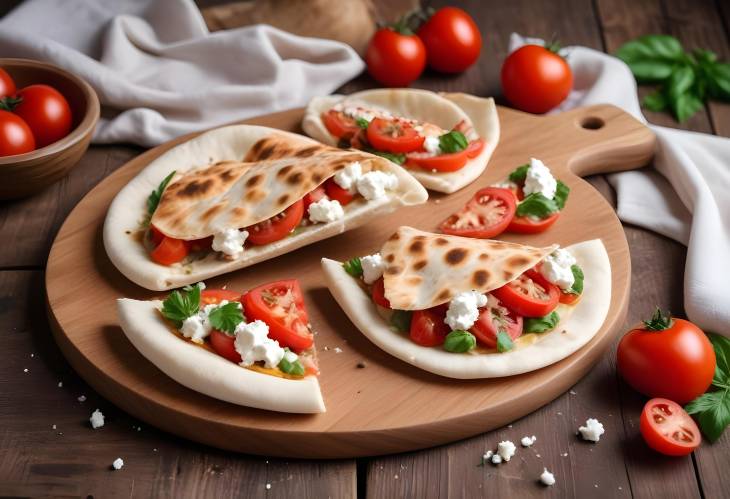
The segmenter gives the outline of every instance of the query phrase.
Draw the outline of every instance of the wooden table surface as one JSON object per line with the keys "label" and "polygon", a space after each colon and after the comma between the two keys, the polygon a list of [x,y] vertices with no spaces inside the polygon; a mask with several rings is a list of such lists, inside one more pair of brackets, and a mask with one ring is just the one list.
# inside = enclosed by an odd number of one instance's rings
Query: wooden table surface
{"label": "wooden table surface", "polygon": [[[53,341],[44,312],[44,268],[49,248],[58,228],[74,205],[99,181],[142,150],[126,146],[93,146],[68,177],[30,199],[0,203],[0,377],[0,496],[281,497],[486,497],[730,497],[730,482],[725,474],[730,464],[730,437],[727,433],[715,444],[704,443],[691,457],[669,459],[655,454],[644,445],[638,430],[638,417],[644,400],[619,379],[615,369],[615,345],[583,380],[554,402],[504,428],[449,445],[411,453],[366,459],[331,461],[290,460],[231,454],[189,442],[140,423],[94,393],[72,370]],[[548,38],[557,33],[563,42],[613,52],[624,42],[642,34],[665,33],[677,36],[687,48],[702,47],[716,51],[722,59],[730,59],[730,3],[710,0],[621,0],[483,1],[457,2],[474,16],[484,36],[484,49],[478,63],[461,76],[449,77],[427,73],[413,86],[439,90],[462,91],[485,96],[500,94],[499,71],[512,31]],[[678,243],[628,224],[625,229],[632,255],[632,295],[626,328],[650,313],[655,304],[682,315],[682,289],[685,248]],[[730,106],[713,103],[680,128],[730,136]],[[498,467],[477,465],[483,452],[506,438],[518,443],[522,436],[535,434],[538,442],[530,449],[519,448],[515,459]],[[598,417],[607,432],[596,445],[581,441],[574,432],[589,417]],[[96,407],[106,415],[105,427],[92,431],[87,418]],[[536,482],[544,466],[556,475],[557,485],[546,489]],[[347,92],[375,86],[365,75],[342,87]],[[602,176],[589,179],[613,203],[615,194]],[[646,113],[652,123],[681,127],[665,114]],[[112,471],[109,465],[119,456],[126,462],[122,471]],[[1,15],[17,1],[1,3]]]}

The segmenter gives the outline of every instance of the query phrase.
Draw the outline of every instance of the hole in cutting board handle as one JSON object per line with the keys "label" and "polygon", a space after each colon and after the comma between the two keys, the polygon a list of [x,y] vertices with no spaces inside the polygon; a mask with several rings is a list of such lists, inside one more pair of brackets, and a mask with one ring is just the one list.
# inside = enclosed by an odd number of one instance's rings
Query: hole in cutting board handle
{"label": "hole in cutting board handle", "polygon": [[594,116],[588,116],[580,120],[579,125],[583,128],[589,130],[597,130],[602,128],[605,124],[604,119]]}

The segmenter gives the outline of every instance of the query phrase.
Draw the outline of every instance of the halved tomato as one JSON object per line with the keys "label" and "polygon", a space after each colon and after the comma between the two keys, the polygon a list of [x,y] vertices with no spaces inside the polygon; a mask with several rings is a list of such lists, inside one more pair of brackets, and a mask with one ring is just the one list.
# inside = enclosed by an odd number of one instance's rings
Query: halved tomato
{"label": "halved tomato", "polygon": [[456,171],[465,166],[469,158],[467,153],[468,149],[465,149],[459,152],[439,154],[434,156],[429,153],[423,152],[411,152],[406,155],[406,161],[405,165],[408,167],[418,167],[430,171],[435,170],[441,172],[449,172]]}
{"label": "halved tomato", "polygon": [[306,194],[302,200],[303,202],[303,212],[305,216],[308,214],[308,209],[311,204],[319,201],[327,195],[325,191],[324,185],[320,185],[312,191]]}
{"label": "halved tomato", "polygon": [[367,129],[367,138],[372,147],[379,151],[384,151],[394,153],[405,153],[418,150],[422,147],[425,137],[417,132],[411,124],[403,121],[374,118],[370,123]]}
{"label": "halved tomato", "polygon": [[437,346],[443,344],[446,336],[450,333],[450,327],[444,321],[446,311],[446,307],[442,306],[438,306],[424,310],[417,310],[413,312],[409,334],[412,341],[417,344],[423,346]]}
{"label": "halved tomato", "polygon": [[321,117],[325,126],[331,134],[338,138],[349,138],[359,131],[360,129],[355,120],[341,112],[332,109],[327,112],[322,114]]}
{"label": "halved tomato", "polygon": [[373,283],[371,293],[373,301],[378,305],[385,308],[389,309],[391,308],[389,300],[385,297],[384,290],[384,281],[383,276]]}
{"label": "halved tomato", "polygon": [[238,364],[242,360],[240,355],[235,348],[235,336],[228,335],[224,332],[215,329],[211,331],[209,338],[212,347],[216,353],[230,361]]}
{"label": "halved tomato", "polygon": [[678,404],[670,400],[662,398],[655,398],[648,401],[643,408],[640,420],[640,431],[647,444],[653,449],[663,454],[673,456],[681,456],[689,454],[701,444],[701,434],[695,422],[685,410]]}
{"label": "halved tomato", "polygon": [[234,291],[222,289],[206,289],[201,292],[201,305],[203,306],[213,304],[217,304],[225,300],[229,302],[238,301],[242,297],[240,293]]}
{"label": "halved tomato", "polygon": [[519,315],[527,317],[542,317],[553,311],[558,304],[561,292],[558,287],[551,283],[535,270],[528,270],[516,279],[491,292],[496,297],[509,309]]}
{"label": "halved tomato", "polygon": [[478,140],[471,141],[466,149],[467,158],[472,159],[478,156],[482,151],[484,149],[485,143],[484,139],[476,139]]}
{"label": "halved tomato", "polygon": [[480,314],[477,320],[470,330],[475,336],[479,343],[488,348],[496,348],[497,344],[497,336],[498,332],[505,332],[513,340],[521,336],[523,327],[523,318],[508,309],[494,297],[490,297],[490,302],[480,310]]}
{"label": "halved tomato", "polygon": [[543,219],[536,220],[528,216],[515,216],[507,228],[507,232],[526,234],[531,234],[540,233],[546,230],[555,223],[561,212],[556,212]]}
{"label": "halved tomato", "polygon": [[333,200],[337,200],[343,206],[347,205],[355,198],[355,194],[343,188],[337,184],[334,180],[334,178],[330,178],[325,182],[324,186],[327,196]]}
{"label": "halved tomato", "polygon": [[478,191],[472,199],[458,212],[452,215],[439,225],[439,230],[443,233],[465,237],[482,238],[494,238],[505,230],[514,216],[516,208],[516,202],[513,193],[508,189],[488,187]]}
{"label": "halved tomato", "polygon": [[255,245],[262,245],[277,241],[285,237],[297,227],[302,220],[304,212],[303,205],[303,201],[300,199],[277,215],[267,220],[246,228],[249,233],[247,240]]}
{"label": "halved tomato", "polygon": [[186,241],[169,237],[163,236],[163,238],[157,246],[151,251],[151,256],[154,261],[163,265],[171,265],[182,260],[188,255],[189,251]]}
{"label": "halved tomato", "polygon": [[309,321],[302,293],[297,279],[277,281],[254,288],[243,295],[241,299],[244,309],[244,313],[248,321],[261,320],[269,325],[269,337],[279,342],[282,347],[289,347],[297,353],[312,346],[313,342],[313,335],[308,326]]}
{"label": "halved tomato", "polygon": [[149,226],[150,237],[154,246],[157,246],[166,236],[153,225]]}

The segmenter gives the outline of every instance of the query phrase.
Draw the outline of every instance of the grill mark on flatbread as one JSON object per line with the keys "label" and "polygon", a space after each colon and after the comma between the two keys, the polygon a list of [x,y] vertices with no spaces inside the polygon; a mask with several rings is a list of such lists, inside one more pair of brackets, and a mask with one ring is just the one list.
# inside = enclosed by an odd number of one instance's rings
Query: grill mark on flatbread
{"label": "grill mark on flatbread", "polygon": [[310,147],[302,149],[301,149],[294,154],[297,157],[304,158],[312,156],[321,150],[321,146],[315,145]]}
{"label": "grill mark on flatbread", "polygon": [[442,237],[439,237],[435,239],[435,244],[441,246],[448,245],[448,240]]}
{"label": "grill mark on flatbread", "polygon": [[252,188],[253,187],[257,186],[263,179],[263,175],[258,175],[258,174],[249,178],[247,182],[246,183],[246,187]]}
{"label": "grill mark on flatbread", "polygon": [[255,189],[247,192],[245,196],[246,201],[252,202],[253,203],[260,201],[266,197],[266,194],[262,191]]}
{"label": "grill mark on flatbread", "polygon": [[294,167],[293,163],[290,165],[285,166],[277,172],[277,177],[280,178],[285,178]]}
{"label": "grill mark on flatbread", "polygon": [[484,269],[475,271],[472,278],[472,282],[475,287],[479,288],[483,286],[488,282],[489,276],[489,272]]}
{"label": "grill mark on flatbread", "polygon": [[303,183],[303,174],[300,172],[296,172],[289,176],[286,180],[288,184],[293,185],[297,185],[301,183]]}
{"label": "grill mark on flatbread", "polygon": [[419,240],[415,240],[409,247],[409,251],[414,254],[418,254],[422,253],[424,249],[424,245],[423,241]]}
{"label": "grill mark on flatbread", "polygon": [[395,275],[400,274],[402,270],[400,267],[395,266],[391,267],[388,267],[384,272],[390,275]]}
{"label": "grill mark on flatbread", "polygon": [[204,220],[208,220],[212,218],[218,213],[225,208],[224,204],[220,203],[222,204],[213,205],[203,213],[202,217]]}
{"label": "grill mark on flatbread", "polygon": [[529,258],[522,256],[517,256],[510,258],[507,262],[508,266],[513,267],[517,267],[517,268],[521,267],[525,265],[530,262]]}
{"label": "grill mark on flatbread", "polygon": [[286,205],[286,204],[289,199],[289,195],[287,194],[283,194],[285,195],[280,196],[277,202],[280,206],[282,206]]}
{"label": "grill mark on flatbread", "polygon": [[201,182],[197,180],[194,180],[187,184],[179,190],[178,195],[184,197],[195,197],[205,195],[212,186],[213,184],[213,179],[208,179]]}
{"label": "grill mark on flatbread", "polygon": [[448,251],[445,256],[446,262],[450,265],[455,266],[461,263],[467,257],[468,253],[467,249],[459,248],[455,248]]}
{"label": "grill mark on flatbread", "polygon": [[444,289],[437,295],[437,299],[443,301],[449,300],[451,297],[451,291],[448,289]]}
{"label": "grill mark on flatbread", "polygon": [[386,262],[391,263],[394,261],[395,255],[391,254],[389,254],[385,256],[385,258]]}
{"label": "grill mark on flatbread", "polygon": [[[423,269],[428,263],[428,261],[426,260],[420,260],[422,261],[415,262],[412,267],[413,269],[417,271]],[[389,255],[392,256],[394,255]]]}

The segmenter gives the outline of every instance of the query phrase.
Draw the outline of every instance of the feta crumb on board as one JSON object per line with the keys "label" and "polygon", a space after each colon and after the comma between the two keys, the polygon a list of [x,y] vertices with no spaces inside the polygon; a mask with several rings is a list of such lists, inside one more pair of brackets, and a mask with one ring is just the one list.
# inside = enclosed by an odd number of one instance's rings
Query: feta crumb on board
{"label": "feta crumb on board", "polygon": [[460,292],[450,301],[444,322],[453,330],[467,330],[473,326],[479,316],[479,308],[487,305],[487,298],[484,294],[474,291]]}
{"label": "feta crumb on board", "polygon": [[378,252],[374,254],[365,256],[360,258],[361,265],[363,272],[363,281],[367,284],[371,284],[382,277],[385,267],[385,263],[382,257]]}
{"label": "feta crumb on board", "polygon": [[569,289],[573,286],[575,279],[572,268],[577,262],[574,256],[567,250],[562,248],[558,248],[544,259],[540,266],[540,272],[547,280],[565,290]]}
{"label": "feta crumb on board", "polygon": [[534,436],[524,436],[521,440],[521,445],[524,447],[528,447],[532,446],[535,442],[536,440],[536,436],[532,435]]}
{"label": "feta crumb on board", "polygon": [[274,368],[278,366],[285,354],[285,350],[280,346],[278,342],[268,337],[269,329],[267,324],[259,319],[249,323],[242,322],[236,327],[235,332],[234,348],[241,356],[242,360],[240,364],[245,367],[249,367],[257,361],[264,361],[266,368]]}
{"label": "feta crumb on board", "polygon": [[558,181],[554,178],[549,169],[543,162],[535,158],[531,158],[530,165],[527,171],[523,188],[524,196],[534,193],[540,193],[549,199],[553,199],[555,195]]}
{"label": "feta crumb on board", "polygon": [[578,430],[580,433],[583,439],[588,441],[597,442],[600,440],[600,436],[604,434],[605,432],[604,426],[596,418],[590,418],[586,420],[585,426],[581,426]]}
{"label": "feta crumb on board", "polygon": [[119,470],[124,466],[124,462],[123,459],[118,457],[118,458],[113,461],[112,466],[114,470]]}
{"label": "feta crumb on board", "polygon": [[499,442],[497,450],[498,455],[501,457],[503,461],[507,462],[515,455],[516,451],[516,447],[513,442],[509,441],[503,441]]}
{"label": "feta crumb on board", "polygon": [[105,418],[103,414],[99,409],[95,409],[95,411],[91,415],[89,419],[91,425],[93,429],[96,429],[104,426],[104,420]]}
{"label": "feta crumb on board", "polygon": [[494,464],[498,464],[502,463],[502,457],[498,454],[493,454],[491,457],[491,462]]}
{"label": "feta crumb on board", "polygon": [[547,486],[551,486],[555,484],[556,480],[555,479],[554,474],[547,470],[547,468],[544,468],[544,472],[540,475],[540,479],[541,483]]}
{"label": "feta crumb on board", "polygon": [[212,249],[215,251],[221,252],[227,257],[231,259],[236,259],[244,252],[244,244],[249,234],[248,231],[241,231],[236,228],[229,228],[215,232],[212,244]]}
{"label": "feta crumb on board", "polygon": [[86,401],[86,397],[85,395],[81,395],[77,398],[78,402],[82,402],[82,403]]}
{"label": "feta crumb on board", "polygon": [[338,200],[331,200],[326,197],[310,204],[308,208],[308,216],[310,221],[314,223],[322,222],[323,223],[333,222],[344,217],[344,211],[342,206]]}

